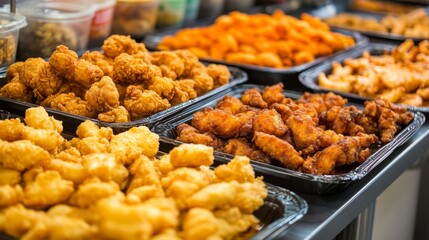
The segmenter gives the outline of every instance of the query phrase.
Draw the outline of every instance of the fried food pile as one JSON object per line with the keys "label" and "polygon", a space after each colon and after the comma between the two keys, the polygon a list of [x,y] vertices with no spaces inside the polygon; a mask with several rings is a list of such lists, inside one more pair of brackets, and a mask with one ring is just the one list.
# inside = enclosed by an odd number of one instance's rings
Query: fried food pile
{"label": "fried food pile", "polygon": [[272,15],[262,14],[249,15],[244,13],[234,12],[218,17],[215,23],[207,27],[186,29],[180,30],[173,36],[165,36],[157,47],[162,50],[181,49],[188,49],[199,57],[208,57],[213,59],[236,63],[276,68],[285,68],[313,61],[317,57],[331,54],[336,51],[348,48],[355,44],[354,38],[330,31],[329,26],[318,19],[308,14],[303,14],[300,20],[294,17],[286,15],[281,10],[277,10]]}
{"label": "fried food pile", "polygon": [[380,20],[370,17],[360,17],[359,15],[348,13],[343,13],[324,20],[327,23],[332,26],[362,31],[372,31],[400,35],[407,37],[422,38],[429,38],[429,18],[426,13],[425,9],[420,8],[405,14],[394,15],[388,14]]}
{"label": "fried food pile", "polygon": [[321,87],[339,91],[356,93],[365,97],[378,98],[382,98],[391,102],[403,104],[411,106],[429,106],[429,41],[425,40],[414,46],[413,40],[407,40],[390,52],[380,55],[371,56],[366,50],[361,58],[351,59],[346,59],[342,65],[336,61],[332,65],[332,71],[328,76],[324,73],[320,73],[318,77],[318,82]]}
{"label": "fried food pile", "polygon": [[73,51],[64,46],[58,46],[47,62],[41,58],[30,58],[25,61],[12,64],[8,69],[6,76],[8,83],[0,89],[0,96],[38,104],[70,113],[92,118],[96,118],[105,122],[126,122],[147,117],[198,96],[229,82],[231,74],[226,66],[213,64],[204,66],[195,55],[186,50],[150,52],[146,51],[145,44],[136,42],[128,36],[113,35],[104,41],[101,51],[85,52],[81,58]]}
{"label": "fried food pile", "polygon": [[241,236],[248,237],[256,232],[259,221],[252,213],[263,205],[268,192],[261,177],[256,178],[248,157],[236,157],[226,165],[221,165],[212,170],[209,166],[213,164],[213,148],[204,145],[190,144],[180,145],[158,159],[155,157],[159,148],[158,136],[142,126],[114,135],[111,128],[99,127],[89,120],[81,124],[75,133],[79,136],[68,141],[61,136],[62,123],[49,116],[42,107],[26,110],[25,124],[18,119],[9,119],[0,121],[0,231],[17,238],[28,239],[208,239],[235,239]]}
{"label": "fried food pile", "polygon": [[293,100],[284,96],[283,91],[283,83],[267,86],[262,93],[257,88],[245,90],[240,99],[230,96],[226,96],[216,104],[215,108],[208,108],[194,113],[191,125],[182,122],[177,128],[177,140],[189,143],[197,143],[211,146],[216,150],[235,155],[243,155],[257,161],[279,165],[289,169],[314,174],[336,174],[344,167],[364,162],[371,155],[371,150],[380,145],[391,141],[394,137],[395,133],[412,121],[414,117],[413,113],[408,111],[385,100],[365,101],[365,109],[361,110],[354,106],[346,106],[347,100],[333,93],[321,94],[314,94],[306,93],[299,99]]}

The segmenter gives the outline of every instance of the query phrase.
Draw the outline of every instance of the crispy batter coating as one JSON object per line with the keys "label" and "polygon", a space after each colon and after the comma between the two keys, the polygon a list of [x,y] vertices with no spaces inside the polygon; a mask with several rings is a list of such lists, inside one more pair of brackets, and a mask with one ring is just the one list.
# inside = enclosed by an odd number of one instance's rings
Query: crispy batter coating
{"label": "crispy batter coating", "polygon": [[18,76],[19,77],[20,70],[21,68],[24,64],[24,62],[14,62],[16,63],[12,63],[8,68],[6,72],[6,77],[5,75],[6,80],[10,81],[14,78]]}
{"label": "crispy batter coating", "polygon": [[113,65],[112,76],[115,83],[124,84],[134,84],[143,83],[149,80],[153,77],[158,76],[162,76],[160,68],[156,66],[146,62],[139,58],[135,58],[131,55],[123,53],[116,57]]}
{"label": "crispy batter coating", "polygon": [[25,119],[24,119],[27,126],[32,127],[38,129],[42,129],[50,131],[54,131],[58,133],[62,133],[63,130],[62,121],[57,120],[51,116],[49,116],[43,107],[34,107],[32,108],[28,108],[25,112]]}
{"label": "crispy batter coating", "polygon": [[97,178],[93,178],[85,181],[78,187],[77,191],[72,194],[69,201],[70,205],[79,207],[80,208],[86,208],[95,204],[98,200],[112,196],[119,192],[119,187],[116,183],[112,181],[108,182],[102,182]]}
{"label": "crispy batter coating", "polygon": [[241,101],[245,104],[254,107],[264,109],[268,107],[268,105],[263,99],[261,94],[258,89],[248,89],[250,90],[246,90],[241,97]]}
{"label": "crispy batter coating", "polygon": [[207,72],[209,75],[209,76],[213,78],[213,87],[215,88],[226,84],[229,83],[231,76],[231,74],[228,69],[225,65],[213,64],[209,64],[207,67]]}
{"label": "crispy batter coating", "polygon": [[102,121],[105,122],[112,123],[117,122],[115,123],[123,122],[127,122],[131,121],[131,117],[130,114],[126,108],[122,106],[118,106],[120,107],[114,108],[112,109],[103,113],[100,113],[97,118]]}
{"label": "crispy batter coating", "polygon": [[120,55],[121,53],[134,54],[141,52],[147,52],[147,51],[144,44],[142,43],[138,43],[129,36],[116,35],[114,34],[109,37],[105,40],[103,45],[102,48],[103,52],[107,57],[114,58]]}
{"label": "crispy batter coating", "polygon": [[113,134],[113,130],[110,128],[104,127],[100,127],[91,121],[90,120],[86,120],[77,127],[76,133],[78,137],[82,139],[90,137],[95,137],[100,140],[104,138],[108,141],[112,140]]}
{"label": "crispy batter coating", "polygon": [[281,162],[286,168],[290,169],[295,170],[303,164],[304,160],[294,148],[294,147],[287,142],[272,135],[260,132],[255,132],[253,140],[256,146],[260,148],[261,150],[272,158],[277,160]]}
{"label": "crispy batter coating", "polygon": [[57,92],[62,84],[63,81],[61,77],[57,76],[54,72],[49,63],[45,62],[34,77],[29,80],[29,86],[33,89],[33,93],[39,103],[47,97]]}
{"label": "crispy batter coating", "polygon": [[150,58],[151,63],[156,65],[160,67],[163,77],[166,77],[171,79],[174,80],[182,76],[185,67],[183,62],[179,56],[174,53],[176,52],[166,51],[160,51],[158,52],[153,52],[151,55],[151,60]]}
{"label": "crispy batter coating", "polygon": [[49,160],[49,152],[38,146],[34,145],[31,141],[27,140],[19,140],[12,142],[7,142],[0,139],[0,166],[6,168],[21,171],[25,170],[37,165],[42,165]]}
{"label": "crispy batter coating", "polygon": [[263,132],[269,134],[279,137],[281,137],[287,132],[287,128],[285,124],[284,124],[280,114],[275,110],[273,109],[267,110],[269,109],[265,109],[260,111],[253,117],[253,131]]}
{"label": "crispy batter coating", "polygon": [[207,108],[194,114],[192,121],[192,125],[200,131],[203,132],[210,132],[221,138],[233,138],[242,137],[246,136],[250,134],[252,130],[252,119],[255,114],[254,112],[250,112],[242,113],[236,115],[217,109]]}
{"label": "crispy batter coating", "polygon": [[73,114],[89,117],[91,118],[95,116],[96,113],[89,103],[76,96],[74,93],[70,93],[66,94],[64,93],[52,95],[45,99],[41,104],[42,106],[49,107],[56,109]]}
{"label": "crispy batter coating", "polygon": [[302,104],[306,107],[315,109],[318,113],[320,113],[328,110],[334,106],[337,106],[344,107],[347,102],[347,99],[342,98],[342,97],[331,92],[324,94],[313,94],[306,92],[299,99],[294,102],[298,104]]}
{"label": "crispy batter coating", "polygon": [[169,108],[171,105],[167,99],[162,99],[155,91],[149,90],[142,90],[135,86],[131,85],[127,88],[127,92],[124,101],[124,106],[129,112],[132,119],[140,119],[154,114]]}
{"label": "crispy batter coating", "polygon": [[[32,102],[33,96],[33,94],[31,90],[25,84],[18,80],[13,80],[10,82],[5,84],[0,90],[0,96],[1,96],[26,102]],[[19,78],[19,76],[18,76],[13,79],[15,79]]]}
{"label": "crispy batter coating", "polygon": [[104,112],[110,110],[119,106],[119,93],[116,88],[115,84],[111,78],[107,76],[103,76],[100,81],[93,84],[91,86],[88,90],[85,95],[85,99],[92,107],[94,109],[99,112]]}
{"label": "crispy batter coating", "polygon": [[175,92],[174,91],[175,83],[176,82],[171,79],[166,77],[163,77],[155,76],[146,83],[147,89],[155,92],[160,96],[169,100],[171,100],[174,96]]}
{"label": "crispy batter coating", "polygon": [[0,208],[2,208],[20,203],[23,199],[23,191],[21,186],[19,185],[11,186],[13,185],[0,185]]}
{"label": "crispy batter coating", "polygon": [[111,76],[111,73],[113,69],[113,65],[114,59],[108,57],[102,53],[98,51],[94,51],[90,52],[91,51],[87,51],[82,55],[81,59],[83,59],[99,67],[103,72],[105,76]]}
{"label": "crispy batter coating", "polygon": [[245,106],[239,99],[229,95],[225,95],[221,100],[216,103],[216,108],[233,114],[236,114],[248,109]]}
{"label": "crispy batter coating", "polygon": [[216,151],[222,148],[224,144],[222,140],[216,137],[214,134],[210,133],[202,133],[197,129],[185,123],[181,124],[177,127],[177,137],[176,139],[182,142],[187,143],[202,144],[213,147]]}
{"label": "crispy batter coating", "polygon": [[263,100],[270,106],[275,103],[281,103],[285,97],[283,93],[283,87],[284,87],[283,83],[279,83],[274,85],[265,87],[263,92],[262,95]]}
{"label": "crispy batter coating", "polygon": [[24,83],[27,87],[31,87],[30,83],[35,76],[37,75],[41,68],[45,65],[45,61],[41,58],[30,58],[28,59],[27,59],[19,70],[19,78],[22,83]]}
{"label": "crispy batter coating", "polygon": [[191,167],[204,166],[208,166],[212,165],[214,161],[213,152],[213,148],[205,145],[199,144],[194,144],[190,145],[182,145],[177,147],[170,151],[170,161],[174,168],[183,167]]}
{"label": "crispy batter coating", "polygon": [[49,59],[49,63],[53,70],[58,74],[66,79],[72,79],[77,64],[78,58],[78,57],[77,53],[73,51],[68,49],[69,48],[63,45],[61,45],[56,47],[56,49],[51,55]]}
{"label": "crispy batter coating", "polygon": [[226,164],[217,166],[214,171],[216,177],[216,181],[223,181],[227,182],[236,181],[240,183],[251,182],[255,181],[255,173],[253,169],[250,164],[250,159],[246,157],[240,156],[235,156],[231,161]]}
{"label": "crispy batter coating", "polygon": [[194,88],[198,95],[204,94],[214,88],[214,82],[213,78],[209,75],[207,69],[203,64],[199,62],[191,71],[189,74],[188,78],[192,79],[195,83]]}
{"label": "crispy batter coating", "polygon": [[0,168],[0,186],[3,185],[15,185],[19,183],[21,179],[20,174],[20,172],[16,170],[8,169],[1,167]]}
{"label": "crispy batter coating", "polygon": [[228,140],[223,148],[222,147],[223,152],[231,154],[235,156],[246,156],[251,159],[254,160],[266,163],[271,163],[270,158],[260,150],[256,148],[253,144],[249,143],[245,138],[233,138]]}

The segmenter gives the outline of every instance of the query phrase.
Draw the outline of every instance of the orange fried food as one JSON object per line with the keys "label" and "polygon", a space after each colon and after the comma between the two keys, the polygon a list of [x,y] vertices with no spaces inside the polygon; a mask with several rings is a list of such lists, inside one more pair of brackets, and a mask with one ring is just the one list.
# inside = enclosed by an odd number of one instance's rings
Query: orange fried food
{"label": "orange fried food", "polygon": [[119,93],[116,88],[115,84],[110,77],[104,76],[100,81],[93,84],[91,86],[88,90],[85,95],[85,99],[91,106],[95,110],[99,112],[103,112],[119,107]]}
{"label": "orange fried food", "polygon": [[19,76],[20,70],[21,68],[24,64],[24,62],[16,62],[12,64],[11,64],[8,68],[6,72],[6,77],[5,75],[6,80],[10,81],[11,80],[17,76]]}
{"label": "orange fried food", "polygon": [[246,90],[241,97],[241,101],[245,104],[250,106],[263,109],[268,107],[268,105],[263,99],[261,94],[258,89],[248,89],[250,90]]}
{"label": "orange fried food", "polygon": [[151,79],[145,84],[146,88],[155,92],[160,96],[167,99],[167,100],[171,100],[174,96],[175,92],[174,91],[175,83],[177,83],[177,81],[173,81],[172,79],[166,77],[162,77],[156,76]]}
{"label": "orange fried food", "polygon": [[222,148],[224,144],[222,140],[216,137],[214,134],[210,133],[202,133],[197,129],[189,125],[184,123],[185,124],[180,124],[177,128],[177,140],[187,143],[203,144],[209,146],[213,147],[215,150],[220,149]]}
{"label": "orange fried food", "polygon": [[209,76],[213,78],[213,82],[214,86],[213,87],[215,88],[225,84],[229,83],[229,82],[231,75],[231,74],[228,69],[225,65],[213,64],[209,64],[207,67],[207,72],[209,75]]}
{"label": "orange fried food", "polygon": [[167,99],[163,99],[155,92],[151,90],[142,90],[135,86],[131,85],[127,88],[126,95],[124,101],[124,105],[130,114],[131,119],[138,119],[146,117],[154,114],[163,110],[168,109],[171,105]]}
{"label": "orange fried food", "polygon": [[144,44],[140,43],[138,43],[129,36],[116,35],[112,35],[104,41],[104,43],[102,47],[103,52],[107,57],[114,58],[120,55],[121,53],[134,54],[141,52],[147,52],[147,50]]}
{"label": "orange fried food", "polygon": [[279,83],[274,85],[265,87],[264,92],[263,90],[262,96],[264,101],[267,102],[268,106],[270,106],[275,103],[281,103],[282,101],[285,97],[283,93],[283,87],[284,87],[283,83]]}
{"label": "orange fried food", "polygon": [[229,95],[228,95],[226,96],[225,96],[220,100],[216,103],[216,108],[230,113],[235,114],[245,111],[248,111],[249,109],[250,108],[246,107],[240,99],[234,97]]}
{"label": "orange fried food", "polygon": [[251,112],[240,113],[236,115],[231,115],[233,114],[217,109],[207,108],[203,110],[194,114],[192,121],[192,125],[196,128],[202,132],[210,132],[221,138],[234,138],[246,136],[251,133],[252,129],[252,119],[255,113]]}
{"label": "orange fried food", "polygon": [[378,139],[374,134],[369,135],[365,134],[360,134],[357,136],[347,136],[341,139],[336,143],[335,143],[321,151],[318,152],[312,157],[307,158],[307,159],[303,165],[304,171],[315,174],[332,174],[336,166],[349,165],[356,162],[361,163],[367,159],[370,154],[369,148],[371,144],[376,143]]}
{"label": "orange fried food", "polygon": [[270,159],[265,153],[258,149],[252,144],[248,142],[245,138],[232,138],[234,139],[229,139],[223,148],[223,152],[231,154],[235,156],[244,156],[248,157],[253,160],[266,163],[271,163]]}
{"label": "orange fried food", "polygon": [[283,122],[281,116],[276,110],[272,109],[268,110],[269,109],[265,109],[256,113],[256,114],[253,119],[253,130],[258,132],[262,132],[273,135],[278,137],[282,137],[287,132],[287,128]]}
{"label": "orange fried food", "polygon": [[40,58],[28,58],[19,69],[19,80],[23,83],[28,87],[31,87],[30,81],[37,75],[40,70],[45,64],[46,63],[44,59]]}
{"label": "orange fried food", "polygon": [[87,51],[82,55],[81,59],[83,59],[99,67],[103,72],[105,76],[111,76],[111,71],[112,73],[114,59],[109,57],[98,51],[94,51],[90,52],[91,51]]}
{"label": "orange fried food", "polygon": [[280,139],[272,135],[260,132],[255,132],[253,140],[254,144],[261,149],[261,150],[272,158],[277,160],[284,166],[289,169],[296,170],[304,163],[304,160],[294,148],[294,147],[287,142]]}
{"label": "orange fried food", "polygon": [[52,95],[45,99],[41,104],[42,106],[49,107],[60,110],[66,112],[82,116],[90,117],[94,117],[96,113],[89,103],[76,96],[74,93],[66,94],[63,93],[59,94]]}
{"label": "orange fried food", "polygon": [[12,79],[12,81],[4,85],[0,90],[0,96],[2,96],[13,99],[20,100],[26,102],[32,102],[33,97],[33,93],[32,92],[25,84],[20,81],[19,80],[19,75],[16,76],[16,77]]}
{"label": "orange fried food", "polygon": [[62,84],[62,79],[56,75],[55,76],[54,72],[50,66],[49,63],[45,62],[33,78],[28,80],[29,86],[33,89],[33,93],[36,98],[38,102],[42,101],[47,97],[55,93],[59,88]]}
{"label": "orange fried food", "polygon": [[334,106],[338,106],[343,107],[347,103],[347,99],[342,98],[342,97],[331,92],[325,93],[327,94],[311,94],[307,92],[306,91],[299,99],[294,102],[298,104],[302,104],[306,107],[315,109],[318,113],[322,113],[320,112],[326,111]]}

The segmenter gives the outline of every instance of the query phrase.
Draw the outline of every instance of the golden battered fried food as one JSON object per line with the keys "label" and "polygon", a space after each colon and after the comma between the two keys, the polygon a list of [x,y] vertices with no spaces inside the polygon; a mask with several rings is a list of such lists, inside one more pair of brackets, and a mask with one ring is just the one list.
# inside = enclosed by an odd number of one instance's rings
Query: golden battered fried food
{"label": "golden battered fried food", "polygon": [[210,133],[206,133],[202,134],[199,130],[187,124],[180,124],[177,128],[177,140],[188,143],[201,144],[202,144],[213,147],[216,151],[217,150],[222,148],[224,144],[222,140],[216,137],[214,134]]}
{"label": "golden battered fried food", "polygon": [[93,84],[91,86],[88,90],[85,95],[85,99],[92,107],[94,109],[99,112],[105,112],[112,109],[119,107],[119,94],[114,83],[110,77],[104,75],[100,81]]}
{"label": "golden battered fried food", "polygon": [[155,91],[149,90],[142,90],[135,86],[131,85],[127,89],[126,95],[124,101],[124,105],[130,114],[132,120],[134,120],[149,116],[161,111],[169,108],[171,105],[167,99],[162,99],[160,95],[158,95]]}
{"label": "golden battered fried food", "polygon": [[213,78],[213,87],[215,88],[226,84],[230,82],[229,81],[231,76],[231,74],[228,69],[225,65],[213,64],[209,64],[207,67],[207,72],[209,76]]}
{"label": "golden battered fried food", "polygon": [[260,111],[253,117],[253,131],[263,132],[269,134],[279,137],[282,137],[286,133],[288,129],[285,124],[284,124],[280,114],[275,110],[273,109],[267,110],[269,109],[265,109]]}
{"label": "golden battered fried food", "polygon": [[35,107],[33,108],[28,108],[25,112],[25,119],[24,119],[27,126],[32,127],[38,129],[42,129],[51,131],[55,131],[58,133],[62,133],[63,130],[62,121],[57,120],[51,116],[49,116],[43,107]]}
{"label": "golden battered fried food", "polygon": [[268,106],[270,106],[275,103],[281,103],[282,101],[285,97],[283,93],[283,87],[284,87],[283,83],[279,83],[274,85],[265,87],[264,92],[263,90],[262,96],[264,101],[267,102]]}
{"label": "golden battered fried food", "polygon": [[[250,143],[244,138],[232,138],[227,141],[225,145],[222,149],[223,152],[236,156],[245,156],[253,160],[262,162],[267,163],[271,163],[270,158],[264,153],[260,150],[256,148],[257,147]],[[180,141],[179,137],[176,139]]]}
{"label": "golden battered fried food", "polygon": [[43,106],[52,108],[56,109],[73,114],[84,116],[92,118],[96,115],[96,112],[89,103],[76,96],[74,93],[70,93],[66,94],[64,93],[52,95],[45,99],[41,104]]}
{"label": "golden battered fried food", "polygon": [[147,63],[143,60],[139,58],[135,58],[131,55],[123,53],[116,57],[114,61],[112,73],[112,77],[115,83],[124,84],[141,84],[149,80],[153,77],[158,76],[162,76],[161,70],[158,66]]}
{"label": "golden battered fried food", "polygon": [[116,35],[112,35],[104,41],[102,48],[103,52],[104,55],[111,58],[114,58],[118,56],[122,53],[132,54],[136,54],[140,52],[147,52],[147,50],[144,44],[140,43],[138,43],[129,36]]}
{"label": "golden battered fried food", "polygon": [[21,171],[25,170],[37,165],[42,165],[49,160],[49,152],[38,146],[34,145],[31,141],[27,140],[18,140],[13,142],[9,142],[0,140],[0,166],[5,168],[14,170]]}
{"label": "golden battered fried food", "polygon": [[105,122],[112,123],[117,122],[115,123],[123,122],[127,122],[131,121],[131,117],[128,111],[125,107],[121,106],[112,109],[103,113],[100,113],[97,118],[102,121]]}
{"label": "golden battered fried food", "polygon": [[243,103],[252,107],[261,108],[263,109],[268,107],[268,104],[264,101],[262,96],[258,89],[248,89],[250,90],[246,90],[241,97],[241,100]]}
{"label": "golden battered fried food", "polygon": [[174,80],[178,79],[183,74],[184,70],[184,64],[180,57],[175,54],[174,52],[166,51],[158,51],[160,52],[155,52],[151,54],[151,57],[150,62],[160,67],[163,76],[171,79]]}
{"label": "golden battered fried food", "polygon": [[106,76],[111,76],[112,71],[113,69],[113,65],[114,59],[109,57],[98,51],[94,51],[90,52],[91,51],[86,51],[82,56],[81,58],[97,66],[103,71],[105,77]]}
{"label": "golden battered fried food", "polygon": [[32,102],[33,96],[33,94],[31,90],[25,84],[18,80],[19,76],[17,76],[10,82],[4,85],[0,90],[0,96],[1,96],[22,101],[27,102]]}

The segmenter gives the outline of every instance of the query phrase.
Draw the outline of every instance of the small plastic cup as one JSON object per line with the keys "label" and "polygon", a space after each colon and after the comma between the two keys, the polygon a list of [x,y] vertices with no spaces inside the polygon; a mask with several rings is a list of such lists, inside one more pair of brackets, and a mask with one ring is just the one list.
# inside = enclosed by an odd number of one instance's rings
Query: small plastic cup
{"label": "small plastic cup", "polygon": [[114,17],[113,22],[112,29],[112,33],[116,34],[129,35],[133,38],[138,40],[143,38],[147,34],[153,31],[155,27],[158,12],[159,0],[118,0],[115,7]]}
{"label": "small plastic cup", "polygon": [[75,51],[79,51],[83,50],[87,47],[91,21],[93,17],[95,9],[94,7],[83,6],[76,4],[72,4],[60,2],[51,2],[44,1],[40,2],[34,2],[31,4],[24,4],[18,7],[17,11],[22,15],[26,16],[28,25],[20,31],[21,35],[19,39],[18,50],[18,58],[22,60],[32,57],[39,57],[46,58],[50,56],[58,45],[64,45]]}
{"label": "small plastic cup", "polygon": [[200,4],[200,0],[187,0],[186,3],[185,17],[184,22],[186,23],[190,23],[196,20],[197,16],[198,16],[198,12]]}
{"label": "small plastic cup", "polygon": [[4,67],[9,65],[15,62],[17,47],[19,36],[19,30],[27,25],[25,16],[20,16],[12,13],[8,13],[0,12],[0,67]]}
{"label": "small plastic cup", "polygon": [[89,38],[88,48],[92,48],[101,46],[104,40],[109,36],[111,32],[112,22],[116,0],[94,0],[96,8],[94,15],[91,22],[91,27],[90,31]]}
{"label": "small plastic cup", "polygon": [[182,25],[185,17],[186,4],[186,0],[161,0],[159,8],[159,11],[157,21],[157,28],[175,27],[178,26]]}

